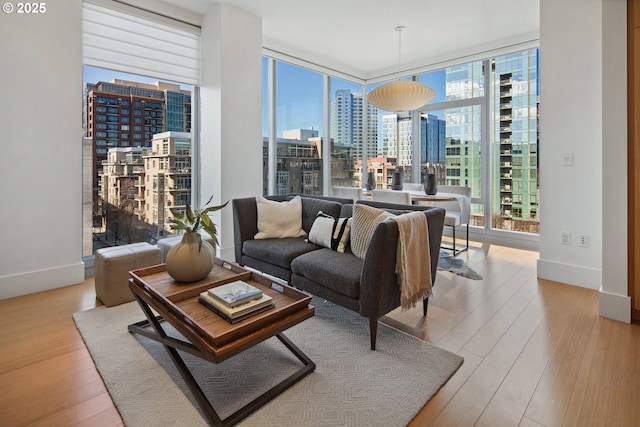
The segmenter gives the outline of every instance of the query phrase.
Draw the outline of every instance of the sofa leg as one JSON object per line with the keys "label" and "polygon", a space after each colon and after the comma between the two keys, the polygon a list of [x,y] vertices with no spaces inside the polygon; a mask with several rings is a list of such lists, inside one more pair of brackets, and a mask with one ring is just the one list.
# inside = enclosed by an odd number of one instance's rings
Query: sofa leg
{"label": "sofa leg", "polygon": [[425,316],[426,318],[428,306],[428,297],[426,298],[424,298],[422,302],[423,302],[423,316]]}
{"label": "sofa leg", "polygon": [[375,350],[377,334],[378,319],[370,318],[369,321],[370,330],[370,334],[371,350]]}

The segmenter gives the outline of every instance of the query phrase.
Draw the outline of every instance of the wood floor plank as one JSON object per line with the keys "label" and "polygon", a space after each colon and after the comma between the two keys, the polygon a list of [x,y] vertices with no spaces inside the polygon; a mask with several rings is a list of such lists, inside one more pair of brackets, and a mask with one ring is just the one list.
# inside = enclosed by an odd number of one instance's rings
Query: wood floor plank
{"label": "wood floor plank", "polygon": [[439,346],[454,352],[461,348],[481,356],[486,356],[496,343],[504,334],[525,307],[537,293],[537,282],[533,276],[533,272],[527,269],[523,269],[513,276],[509,286],[503,286],[465,318],[452,332],[435,344]]}
{"label": "wood floor plank", "polygon": [[[516,292],[523,286],[525,280],[534,274],[534,270],[519,263],[512,263],[500,271],[497,276],[486,279],[480,284],[468,279],[464,280],[473,283],[475,287],[473,291],[463,297],[459,296],[455,304],[447,305],[448,310],[455,315],[451,320],[449,332],[433,343],[452,351],[458,351],[509,299]],[[438,298],[437,306],[441,308],[441,302]]]}
{"label": "wood floor plank", "polygon": [[[575,385],[578,374],[592,331],[595,326],[598,300],[596,293],[581,288],[561,287],[575,292],[579,295],[566,294],[559,301],[564,309],[571,313],[566,321],[564,330],[530,400],[525,416],[543,425],[550,426],[562,425]],[[555,284],[541,280],[540,284],[558,288]],[[550,294],[547,298],[554,298]]]}
{"label": "wood floor plank", "polygon": [[501,385],[504,379],[542,320],[545,313],[545,308],[541,298],[537,295],[524,310],[505,334],[495,346],[460,390],[452,399],[434,423],[434,426],[473,425],[479,418]]}
{"label": "wood floor plank", "polygon": [[519,424],[554,351],[568,327],[574,330],[581,325],[573,324],[574,314],[572,310],[566,310],[565,301],[578,298],[577,288],[552,286],[546,289],[543,283],[540,287],[542,295],[546,296],[549,303],[545,305],[546,314],[527,344],[511,368],[508,374],[478,420],[481,425],[496,425],[515,426]]}
{"label": "wood floor plank", "polygon": [[65,409],[31,423],[33,427],[61,426],[78,427],[119,427],[124,425],[118,412],[114,406],[109,394],[105,392],[77,405]]}

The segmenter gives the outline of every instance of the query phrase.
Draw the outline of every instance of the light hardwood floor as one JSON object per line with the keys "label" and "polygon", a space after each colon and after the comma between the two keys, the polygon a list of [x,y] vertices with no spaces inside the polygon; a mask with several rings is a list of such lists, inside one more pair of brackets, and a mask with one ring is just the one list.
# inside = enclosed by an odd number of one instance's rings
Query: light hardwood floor
{"label": "light hardwood floor", "polygon": [[[475,242],[469,251],[459,256],[484,277],[482,281],[469,280],[447,272],[439,272],[426,321],[422,316],[420,307],[404,312],[396,309],[382,321],[463,356],[464,364],[413,420],[411,426],[618,426],[640,426],[640,325],[621,323],[598,316],[598,295],[596,291],[536,279],[537,253]],[[121,426],[122,422],[107,392],[71,317],[74,312],[91,308],[97,305],[92,278],[82,284],[0,301],[0,426]]]}

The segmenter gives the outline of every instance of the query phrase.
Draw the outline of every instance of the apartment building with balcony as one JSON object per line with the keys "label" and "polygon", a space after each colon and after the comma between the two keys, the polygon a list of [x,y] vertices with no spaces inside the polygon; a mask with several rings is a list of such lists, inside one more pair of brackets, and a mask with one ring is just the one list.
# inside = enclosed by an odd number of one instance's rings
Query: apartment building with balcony
{"label": "apartment building with balcony", "polygon": [[149,149],[141,147],[122,147],[109,149],[107,159],[102,162],[100,193],[104,206],[103,226],[109,233],[117,233],[119,228],[115,221],[113,212],[118,211],[119,221],[126,219],[134,223],[137,228],[145,230],[134,234],[142,240],[158,238],[172,232],[168,220],[172,216],[170,208],[182,208],[191,203],[191,134],[183,132],[163,132],[153,136],[152,145]]}
{"label": "apartment building with balcony", "polygon": [[151,149],[143,155],[145,175],[144,180],[144,217],[147,223],[152,226],[155,237],[160,237],[172,232],[168,220],[172,217],[171,208],[184,209],[191,201],[191,133],[168,131],[153,136]]}

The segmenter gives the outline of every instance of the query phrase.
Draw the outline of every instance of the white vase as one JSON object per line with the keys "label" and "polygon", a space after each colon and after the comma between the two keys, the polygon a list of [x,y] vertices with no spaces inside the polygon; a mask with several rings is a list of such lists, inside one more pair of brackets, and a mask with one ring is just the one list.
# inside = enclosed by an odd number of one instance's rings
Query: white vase
{"label": "white vase", "polygon": [[214,265],[215,250],[210,243],[203,241],[201,247],[198,242],[197,233],[193,232],[188,232],[183,235],[182,241],[171,248],[167,254],[166,259],[166,268],[168,273],[175,281],[187,283],[197,281],[206,277],[211,271]]}

